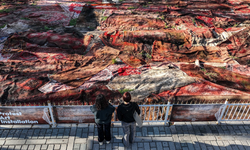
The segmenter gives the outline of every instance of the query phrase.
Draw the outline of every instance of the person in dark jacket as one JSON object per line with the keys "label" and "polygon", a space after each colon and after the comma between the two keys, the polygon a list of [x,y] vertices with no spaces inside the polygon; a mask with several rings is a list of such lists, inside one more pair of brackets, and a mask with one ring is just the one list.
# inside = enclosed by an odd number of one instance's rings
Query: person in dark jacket
{"label": "person in dark jacket", "polygon": [[140,110],[138,105],[134,102],[130,102],[131,100],[131,96],[129,92],[125,92],[123,95],[123,97],[124,103],[118,106],[117,112],[117,116],[118,118],[122,123],[122,125],[124,133],[123,140],[122,140],[125,147],[129,147],[130,143],[133,143],[135,138],[136,128],[136,123],[134,119],[133,115],[135,111],[139,114],[140,114]]}
{"label": "person in dark jacket", "polygon": [[[115,108],[108,102],[104,96],[105,95],[100,94],[96,97],[96,101],[94,105],[90,107],[91,111],[93,112],[95,116],[95,120],[98,130],[98,140],[100,145],[103,145],[104,138],[105,139],[107,144],[109,144],[111,140],[111,134],[110,130],[111,124],[112,113],[114,112]],[[104,131],[103,132],[103,127],[106,130]]]}

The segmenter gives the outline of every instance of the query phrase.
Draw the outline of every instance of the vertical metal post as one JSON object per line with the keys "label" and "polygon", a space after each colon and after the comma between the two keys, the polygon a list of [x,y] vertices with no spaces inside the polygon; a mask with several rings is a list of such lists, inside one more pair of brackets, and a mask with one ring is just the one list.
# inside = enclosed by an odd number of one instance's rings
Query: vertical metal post
{"label": "vertical metal post", "polygon": [[151,108],[151,104],[149,107],[149,111],[148,120],[147,118],[148,122],[150,120]]}
{"label": "vertical metal post", "polygon": [[166,125],[168,123],[169,126],[169,122],[168,119],[167,121],[169,112],[170,106],[170,101],[168,101],[167,108],[167,110],[165,116],[164,124]]}
{"label": "vertical metal post", "polygon": [[241,115],[239,119],[241,119],[243,115],[243,112],[244,114],[247,107],[247,105],[244,105],[245,107],[242,114]]}
{"label": "vertical metal post", "polygon": [[116,120],[116,111],[118,106],[113,106],[116,108],[114,112],[114,123]]}
{"label": "vertical metal post", "polygon": [[142,106],[140,104],[140,113],[141,111],[140,116],[141,118],[142,114]]}
{"label": "vertical metal post", "polygon": [[52,110],[52,107],[50,101],[48,101],[48,105],[51,118],[52,122],[52,127],[56,127],[56,122],[55,122]]}
{"label": "vertical metal post", "polygon": [[221,120],[223,116],[228,103],[228,100],[225,101],[225,106],[224,107],[218,120],[217,119],[217,124],[220,124]]}
{"label": "vertical metal post", "polygon": [[[250,109],[250,107],[249,107],[246,113],[244,118],[242,119],[245,120],[247,116]],[[248,116],[247,120],[249,118]],[[246,106],[247,106],[247,105],[246,104]]]}
{"label": "vertical metal post", "polygon": [[154,108],[152,116],[152,121],[154,121],[155,113],[155,107],[156,107],[154,103]]}

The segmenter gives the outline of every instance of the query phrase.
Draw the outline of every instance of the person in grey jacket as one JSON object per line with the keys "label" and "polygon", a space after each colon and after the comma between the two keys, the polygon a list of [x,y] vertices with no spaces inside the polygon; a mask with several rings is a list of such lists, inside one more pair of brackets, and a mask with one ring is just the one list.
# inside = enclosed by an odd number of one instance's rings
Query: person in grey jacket
{"label": "person in grey jacket", "polygon": [[124,133],[123,140],[122,140],[125,147],[129,147],[130,143],[133,143],[135,138],[136,127],[136,123],[134,119],[133,115],[135,111],[139,114],[140,114],[140,110],[138,104],[134,102],[130,102],[131,98],[131,96],[129,92],[125,92],[123,95],[123,98],[124,102],[120,105],[118,107],[117,111],[117,115],[118,119],[122,122],[122,125]]}
{"label": "person in grey jacket", "polygon": [[[100,145],[103,145],[104,138],[105,139],[107,144],[109,144],[111,140],[111,134],[110,130],[111,124],[112,113],[114,112],[115,108],[108,102],[104,96],[105,95],[100,94],[96,97],[96,101],[94,105],[90,107],[90,110],[94,113],[95,119],[96,124],[98,129],[98,140]],[[105,131],[103,129],[104,127]]]}

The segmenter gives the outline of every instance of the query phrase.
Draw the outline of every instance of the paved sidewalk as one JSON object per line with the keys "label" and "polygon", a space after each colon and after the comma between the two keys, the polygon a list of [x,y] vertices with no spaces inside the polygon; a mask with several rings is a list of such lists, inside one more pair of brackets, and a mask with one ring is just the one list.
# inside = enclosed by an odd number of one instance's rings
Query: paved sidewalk
{"label": "paved sidewalk", "polygon": [[[201,150],[213,150],[211,149],[220,150],[246,150],[250,149],[250,121],[246,122],[229,122],[218,125],[214,122],[180,122],[168,127],[158,123],[145,124],[142,128],[137,128],[136,139],[135,143],[133,143],[129,149],[136,150],[194,150],[192,149]],[[0,125],[0,150],[6,150],[20,149],[25,150],[55,150],[59,149],[64,150],[98,150],[96,149],[105,150],[121,150],[125,149],[121,141],[123,132],[119,122],[112,127],[112,132],[113,138],[111,143],[99,146],[97,139],[97,129],[94,124],[58,124],[57,128],[52,128],[48,125]]]}

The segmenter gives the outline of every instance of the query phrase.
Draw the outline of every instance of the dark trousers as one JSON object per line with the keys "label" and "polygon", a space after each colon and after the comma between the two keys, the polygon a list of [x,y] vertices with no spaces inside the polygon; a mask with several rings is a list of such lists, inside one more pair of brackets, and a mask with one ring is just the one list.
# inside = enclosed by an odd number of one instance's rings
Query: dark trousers
{"label": "dark trousers", "polygon": [[105,124],[98,124],[96,123],[98,130],[98,141],[101,142],[105,139],[106,141],[110,141],[111,139],[111,132],[110,131],[111,123]]}
{"label": "dark trousers", "polygon": [[129,147],[130,143],[133,143],[135,138],[136,128],[136,122],[127,123],[122,121],[122,125],[124,133],[123,140],[123,145],[124,143],[125,147]]}

